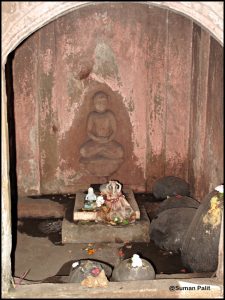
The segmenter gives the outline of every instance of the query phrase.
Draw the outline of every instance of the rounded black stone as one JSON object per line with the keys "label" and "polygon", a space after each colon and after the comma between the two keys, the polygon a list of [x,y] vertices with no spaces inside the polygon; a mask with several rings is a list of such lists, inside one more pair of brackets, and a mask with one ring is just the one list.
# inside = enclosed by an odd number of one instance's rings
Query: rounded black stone
{"label": "rounded black stone", "polygon": [[157,215],[157,217],[153,219],[150,225],[150,239],[154,241],[154,242],[159,248],[167,250],[176,252],[180,250],[182,245],[183,240],[190,224],[197,211],[197,208],[172,208],[163,211]]}
{"label": "rounded black stone", "polygon": [[94,260],[88,260],[85,259],[77,261],[79,264],[74,269],[71,265],[71,268],[68,280],[69,283],[79,283],[83,281],[87,276],[91,275],[91,271],[93,268],[97,268],[101,270],[100,271],[104,270],[106,277],[108,278],[111,276],[112,272],[112,267],[109,265],[105,263]]}
{"label": "rounded black stone", "polygon": [[147,280],[151,280],[155,279],[155,271],[151,263],[144,259],[142,259],[142,263],[143,265],[139,267],[132,267],[132,263],[131,258],[127,259],[126,259],[114,268],[110,282],[111,281],[117,282],[124,281]]}
{"label": "rounded black stone", "polygon": [[167,176],[159,179],[154,183],[152,191],[155,198],[160,199],[166,199],[168,195],[169,196],[174,196],[178,195],[185,196],[189,196],[190,192],[190,187],[188,183],[184,180],[180,178],[173,176]]}
{"label": "rounded black stone", "polygon": [[167,210],[167,209],[187,207],[192,208],[198,208],[200,204],[198,201],[190,197],[184,196],[176,197],[170,197],[169,198],[162,201],[157,209],[155,210],[154,215],[155,216],[156,216],[163,211]]}
{"label": "rounded black stone", "polygon": [[[188,268],[194,272],[212,272],[216,271],[218,264],[218,251],[221,226],[222,214],[224,202],[224,198],[214,191],[205,196],[196,213],[189,227],[184,240],[182,244],[181,251],[181,256],[183,264]],[[213,197],[217,197],[217,203],[212,206],[211,201]]]}

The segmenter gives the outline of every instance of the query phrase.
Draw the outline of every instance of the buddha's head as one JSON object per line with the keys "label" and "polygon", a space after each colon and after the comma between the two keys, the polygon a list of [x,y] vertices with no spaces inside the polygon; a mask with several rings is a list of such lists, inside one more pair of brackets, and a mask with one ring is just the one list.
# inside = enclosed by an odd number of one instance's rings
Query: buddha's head
{"label": "buddha's head", "polygon": [[96,93],[95,93],[93,97],[95,109],[96,111],[101,113],[106,111],[108,102],[108,95],[101,91],[100,91]]}

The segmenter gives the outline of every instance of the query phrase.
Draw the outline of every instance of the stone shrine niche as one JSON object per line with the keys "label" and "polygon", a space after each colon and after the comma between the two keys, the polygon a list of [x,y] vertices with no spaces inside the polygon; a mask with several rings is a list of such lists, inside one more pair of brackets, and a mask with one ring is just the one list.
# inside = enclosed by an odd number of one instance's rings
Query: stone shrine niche
{"label": "stone shrine niche", "polygon": [[115,137],[118,129],[115,114],[108,108],[110,100],[108,95],[102,91],[97,91],[92,98],[94,110],[89,113],[87,120],[87,132],[88,140],[81,146],[80,151],[81,156],[80,161],[81,165],[94,176],[103,177],[108,177],[118,170],[118,169],[124,160],[124,149],[122,145],[115,140]]}
{"label": "stone shrine niche", "polygon": [[74,132],[74,136],[79,137],[79,141],[75,145],[75,150],[76,164],[75,169],[80,173],[80,178],[78,182],[82,183],[105,183],[110,179],[115,178],[124,182],[125,175],[127,171],[135,168],[135,160],[132,162],[133,152],[133,147],[131,139],[132,127],[129,119],[129,115],[124,104],[122,97],[117,93],[111,90],[108,86],[91,80],[85,91],[80,110],[75,118]]}
{"label": "stone shrine niche", "polygon": [[[117,180],[137,192],[151,191],[156,180],[165,176],[175,176],[183,179],[191,184],[193,193],[199,200],[208,191],[210,186],[220,184],[223,177],[222,167],[218,167],[218,161],[223,161],[223,132],[222,100],[223,96],[222,47],[206,32],[191,20],[174,12],[154,6],[147,10],[145,5],[130,3],[102,3],[97,5],[89,5],[59,17],[31,35],[16,50],[12,65],[15,121],[17,186],[19,195],[28,195],[58,193],[73,193],[79,189],[94,184]],[[115,117],[117,130],[111,144],[111,153],[118,152],[115,157],[111,157],[105,147],[102,153],[95,143],[96,154],[87,153],[89,137],[87,131],[88,115],[94,111],[93,95],[100,90],[109,96],[108,109]],[[111,162],[109,169],[103,161]]]}

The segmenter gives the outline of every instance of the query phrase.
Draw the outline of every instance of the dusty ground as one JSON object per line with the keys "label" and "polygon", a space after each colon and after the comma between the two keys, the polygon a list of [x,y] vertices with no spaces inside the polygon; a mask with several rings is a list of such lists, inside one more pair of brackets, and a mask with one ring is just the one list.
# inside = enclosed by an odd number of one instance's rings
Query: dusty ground
{"label": "dusty ground", "polygon": [[[27,280],[55,282],[56,276],[68,276],[70,269],[73,262],[80,259],[92,259],[102,261],[114,266],[119,263],[121,259],[125,259],[131,257],[133,253],[138,253],[141,257],[150,261],[153,265],[157,274],[163,273],[167,274],[178,273],[182,273],[183,269],[179,254],[163,251],[156,247],[153,242],[147,243],[132,243],[126,244],[102,243],[87,245],[89,244],[62,244],[60,228],[62,219],[45,219],[36,218],[30,219],[27,218],[18,220],[17,233],[16,249],[15,253],[14,276],[17,281],[26,274],[25,279]],[[147,211],[150,216],[155,207],[157,207],[157,203],[152,203],[141,197],[138,201],[145,205]],[[65,197],[61,203],[66,204]],[[23,283],[27,282],[24,279]],[[87,251],[93,249],[93,251]]]}
{"label": "dusty ground", "polygon": [[15,260],[15,277],[21,277],[26,271],[30,270],[25,279],[38,280],[42,280],[55,275],[67,275],[73,262],[80,259],[94,259],[104,261],[114,265],[118,263],[120,259],[118,251],[121,245],[117,244],[97,244],[93,245],[96,252],[90,256],[87,252],[88,244],[76,244],[54,245],[47,237],[33,237],[26,235],[28,234],[18,232],[18,236]]}

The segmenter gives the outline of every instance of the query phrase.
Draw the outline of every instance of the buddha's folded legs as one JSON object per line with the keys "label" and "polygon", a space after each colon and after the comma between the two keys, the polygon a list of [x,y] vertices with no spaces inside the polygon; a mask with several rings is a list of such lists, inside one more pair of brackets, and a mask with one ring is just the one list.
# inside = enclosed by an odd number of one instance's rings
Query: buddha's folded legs
{"label": "buddha's folded legs", "polygon": [[112,141],[105,144],[101,144],[94,141],[90,140],[81,146],[80,152],[82,157],[87,158],[94,158],[99,157],[111,159],[119,159],[123,157],[124,153],[123,147],[117,142],[116,141]]}

